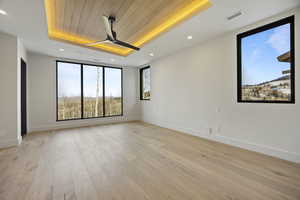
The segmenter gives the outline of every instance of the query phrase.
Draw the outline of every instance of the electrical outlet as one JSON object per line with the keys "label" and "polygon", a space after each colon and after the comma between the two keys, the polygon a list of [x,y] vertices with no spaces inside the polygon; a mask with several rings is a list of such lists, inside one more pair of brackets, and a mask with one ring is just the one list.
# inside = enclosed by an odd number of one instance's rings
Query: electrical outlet
{"label": "electrical outlet", "polygon": [[213,129],[211,128],[209,128],[209,134],[211,135],[213,133]]}

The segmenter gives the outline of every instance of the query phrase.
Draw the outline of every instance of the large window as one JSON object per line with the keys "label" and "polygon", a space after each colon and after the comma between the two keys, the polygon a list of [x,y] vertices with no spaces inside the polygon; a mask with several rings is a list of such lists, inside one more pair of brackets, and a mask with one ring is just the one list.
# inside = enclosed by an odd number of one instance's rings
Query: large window
{"label": "large window", "polygon": [[113,68],[106,68],[105,71],[105,115],[108,116],[121,115],[122,111],[122,73],[119,69]]}
{"label": "large window", "polygon": [[69,62],[57,61],[57,120],[60,121],[64,120],[81,119],[104,117],[119,116],[123,114],[122,80],[122,69],[109,67],[90,65]]}
{"label": "large window", "polygon": [[237,37],[238,47],[238,102],[273,103],[295,103],[294,72],[295,65],[294,46],[294,16],[269,24],[238,35]]}
{"label": "large window", "polygon": [[[104,116],[103,101],[103,67],[93,66],[87,65],[83,65],[83,107],[84,109],[83,114],[84,118],[89,118],[100,117]],[[119,68],[118,71],[120,71]]]}
{"label": "large window", "polygon": [[140,99],[143,100],[150,100],[151,95],[150,78],[150,66],[149,66],[140,69]]}
{"label": "large window", "polygon": [[81,65],[77,64],[67,63],[60,63],[62,62],[58,63],[57,72],[57,84],[58,94],[57,92],[58,100],[58,114],[57,118],[60,120],[67,119],[77,119],[81,118],[81,111],[82,107],[81,100]]}

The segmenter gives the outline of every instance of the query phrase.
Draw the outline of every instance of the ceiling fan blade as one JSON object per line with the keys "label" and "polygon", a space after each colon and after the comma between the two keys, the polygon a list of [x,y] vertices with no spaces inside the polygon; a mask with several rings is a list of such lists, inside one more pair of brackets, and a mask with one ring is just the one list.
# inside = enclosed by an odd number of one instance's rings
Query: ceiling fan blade
{"label": "ceiling fan blade", "polygon": [[111,24],[108,17],[104,15],[103,14],[103,19],[105,27],[106,32],[107,34],[111,39],[115,39],[113,35],[112,30]]}
{"label": "ceiling fan blade", "polygon": [[118,45],[126,47],[132,49],[137,50],[137,51],[141,49],[132,45],[118,40],[114,40],[113,42],[114,44],[118,44]]}
{"label": "ceiling fan blade", "polygon": [[109,40],[102,40],[104,41],[99,41],[91,43],[88,43],[84,45],[91,46],[99,44],[108,43],[113,43]]}

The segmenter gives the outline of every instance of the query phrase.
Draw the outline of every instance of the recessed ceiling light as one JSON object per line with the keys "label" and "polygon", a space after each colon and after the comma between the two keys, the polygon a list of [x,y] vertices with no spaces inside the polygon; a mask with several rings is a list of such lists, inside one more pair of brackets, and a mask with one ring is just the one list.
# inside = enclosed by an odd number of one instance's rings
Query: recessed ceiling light
{"label": "recessed ceiling light", "polygon": [[116,60],[112,58],[110,60],[113,62]]}
{"label": "recessed ceiling light", "polygon": [[7,15],[7,12],[1,9],[0,10],[0,14],[5,15]]}
{"label": "recessed ceiling light", "polygon": [[60,48],[59,51],[64,52],[62,51],[66,51],[62,48]]}
{"label": "recessed ceiling light", "polygon": [[186,39],[190,40],[194,37],[190,35],[186,37],[188,38]]}
{"label": "recessed ceiling light", "polygon": [[148,54],[152,57],[154,56],[154,53],[152,53]]}

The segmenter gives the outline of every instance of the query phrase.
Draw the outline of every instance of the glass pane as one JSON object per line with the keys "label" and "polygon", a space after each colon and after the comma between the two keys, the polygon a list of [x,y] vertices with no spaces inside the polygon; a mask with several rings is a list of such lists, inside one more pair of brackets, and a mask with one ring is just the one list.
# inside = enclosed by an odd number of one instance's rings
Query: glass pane
{"label": "glass pane", "polygon": [[291,50],[290,41],[290,24],[286,24],[271,29],[248,36],[242,39],[242,100],[253,101],[291,101],[291,59],[290,54]]}
{"label": "glass pane", "polygon": [[105,68],[105,115],[108,116],[121,115],[122,113],[122,73],[121,69],[111,68]]}
{"label": "glass pane", "polygon": [[143,99],[150,99],[150,68],[146,68],[148,69],[144,69],[143,72]]}
{"label": "glass pane", "polygon": [[58,83],[58,120],[76,119],[81,118],[81,66],[78,64],[65,63],[59,62],[58,65],[57,73]]}
{"label": "glass pane", "polygon": [[103,116],[103,68],[94,66],[84,65],[83,68],[83,89],[84,105],[83,107],[84,111],[83,116],[84,114],[84,118],[99,117]]}

